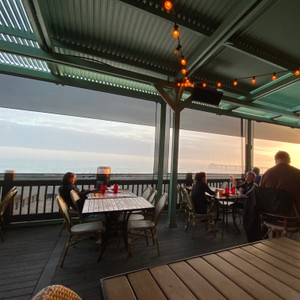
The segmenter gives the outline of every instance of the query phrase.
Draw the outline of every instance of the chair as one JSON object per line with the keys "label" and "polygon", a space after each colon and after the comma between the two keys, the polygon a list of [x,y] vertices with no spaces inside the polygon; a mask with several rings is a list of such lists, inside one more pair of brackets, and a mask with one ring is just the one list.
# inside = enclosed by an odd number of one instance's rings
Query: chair
{"label": "chair", "polygon": [[32,299],[33,300],[83,300],[80,296],[70,289],[62,285],[51,285],[44,288],[35,295]]}
{"label": "chair", "polygon": [[147,201],[153,192],[153,188],[150,186],[148,186],[143,192],[141,196],[142,197],[146,199]]}
{"label": "chair", "polygon": [[183,195],[183,189],[185,188],[181,187],[183,186],[177,185],[177,191],[179,198],[179,207],[178,214],[180,214],[182,210],[183,211],[186,213],[187,213],[187,204],[186,199]]}
{"label": "chair", "polygon": [[1,241],[4,241],[3,230],[5,229],[5,225],[4,214],[6,210],[10,204],[14,199],[17,193],[17,190],[16,185],[9,190],[2,200],[0,204],[0,235]]}
{"label": "chair", "polygon": [[191,197],[186,189],[183,189],[182,192],[183,197],[187,204],[188,214],[188,221],[185,227],[186,232],[187,231],[189,227],[190,223],[192,223],[193,229],[192,234],[192,238],[194,238],[195,227],[196,225],[201,223],[205,223],[211,226],[212,232],[213,230],[214,235],[216,235],[215,226],[215,222],[213,214],[213,212],[205,214],[197,214],[195,210],[194,204],[191,198]]}
{"label": "chair", "polygon": [[153,191],[149,198],[148,199],[149,202],[153,205],[155,205],[155,202],[157,194],[157,190],[153,190]]}
{"label": "chair", "polygon": [[277,237],[284,236],[291,236],[295,233],[300,233],[300,219],[294,201],[289,192],[271,188],[257,187],[248,195],[248,199],[245,204],[243,222],[248,241],[253,242],[269,236],[270,235]]}
{"label": "chair", "polygon": [[90,222],[73,225],[69,210],[66,204],[63,199],[59,196],[57,196],[57,200],[60,212],[64,218],[65,222],[69,235],[68,239],[66,243],[61,263],[61,267],[63,267],[64,260],[70,246],[77,244],[77,243],[85,240],[88,238],[93,237],[96,239],[96,243],[99,245],[101,241],[101,236],[104,231],[104,227],[101,221]]}
{"label": "chair", "polygon": [[165,206],[168,199],[168,195],[166,193],[161,196],[161,197],[157,203],[155,207],[155,208],[152,220],[129,221],[127,225],[127,237],[128,247],[127,245],[128,253],[128,257],[131,256],[131,246],[134,239],[139,237],[143,237],[146,239],[147,245],[148,247],[148,239],[149,235],[152,239],[153,243],[153,245],[156,244],[158,255],[160,255],[158,239],[156,231],[156,227],[160,216]]}

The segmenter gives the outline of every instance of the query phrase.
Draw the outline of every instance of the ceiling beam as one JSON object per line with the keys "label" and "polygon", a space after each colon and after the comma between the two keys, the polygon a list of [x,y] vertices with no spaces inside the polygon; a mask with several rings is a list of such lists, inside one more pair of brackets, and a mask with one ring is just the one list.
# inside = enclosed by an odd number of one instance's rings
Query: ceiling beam
{"label": "ceiling beam", "polygon": [[270,0],[264,2],[260,1],[253,1],[241,0],[235,5],[227,16],[225,20],[218,28],[208,39],[201,43],[200,47],[197,48],[197,52],[193,54],[192,58],[189,61],[189,70],[188,75],[190,76],[194,73],[223,46],[226,41],[231,37],[247,23],[254,18],[265,5],[269,3]]}
{"label": "ceiling beam", "polygon": [[36,41],[36,38],[34,34],[28,31],[16,29],[11,27],[3,26],[5,25],[0,25],[0,32],[7,35],[17,37],[28,40]]}
{"label": "ceiling beam", "polygon": [[29,57],[40,60],[52,63],[64,65],[78,69],[81,69],[97,73],[102,73],[126,79],[153,85],[156,84],[166,87],[176,88],[176,82],[171,82],[164,80],[151,76],[138,73],[114,67],[108,65],[89,61],[81,58],[54,53],[50,53],[43,50],[31,47],[0,41],[0,51],[2,51],[17,55]]}

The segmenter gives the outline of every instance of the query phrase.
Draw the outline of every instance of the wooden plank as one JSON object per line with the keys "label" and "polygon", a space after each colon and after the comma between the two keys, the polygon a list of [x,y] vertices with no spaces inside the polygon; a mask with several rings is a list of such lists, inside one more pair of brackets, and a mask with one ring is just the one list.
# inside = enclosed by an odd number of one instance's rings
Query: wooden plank
{"label": "wooden plank", "polygon": [[220,293],[209,283],[198,273],[189,265],[185,262],[176,262],[178,263],[169,264],[169,266],[193,293],[198,299],[209,300],[221,300],[226,298]]}
{"label": "wooden plank", "polygon": [[280,259],[252,246],[246,246],[241,248],[242,249],[255,256],[269,263],[296,278],[300,279],[300,275],[299,268],[295,267],[292,265],[288,264]]}
{"label": "wooden plank", "polygon": [[294,243],[293,243],[289,241],[293,241],[292,240],[288,238],[282,238],[278,239],[272,239],[272,242],[282,246],[286,248],[299,254],[300,254],[300,242],[294,241]]}
{"label": "wooden plank", "polygon": [[193,299],[197,299],[193,294],[186,286],[176,275],[167,265],[162,265],[164,266],[155,267],[150,269],[150,271],[152,275],[160,287],[161,289],[168,299],[177,300],[187,299],[185,300]]}
{"label": "wooden plank", "polygon": [[242,299],[244,300],[249,299],[254,299],[250,294],[245,291],[229,279],[223,274],[204,260],[201,258],[194,258],[196,259],[191,259],[186,262],[199,273],[204,278],[213,286],[226,298],[231,300]]}
{"label": "wooden plank", "polygon": [[136,297],[140,300],[163,300],[167,299],[164,295],[160,288],[154,280],[148,270],[144,270],[142,271],[136,272],[128,274],[128,279],[135,293]]}
{"label": "wooden plank", "polygon": [[299,292],[300,292],[300,279],[298,278],[297,277],[300,276],[300,273],[298,269],[298,276],[295,277],[287,272],[284,271],[277,267],[276,264],[279,260],[273,257],[273,260],[277,260],[271,264],[256,256],[240,248],[239,249],[235,249],[231,250],[232,253],[238,256],[242,259],[255,266],[264,272],[268,273],[271,276],[289,286],[293,289]]}
{"label": "wooden plank", "polygon": [[300,268],[300,264],[299,260],[283,252],[278,250],[278,249],[273,248],[272,245],[269,244],[269,245],[261,243],[257,243],[259,244],[253,244],[254,247],[259,249],[271,255],[276,257],[285,262],[298,268]]}
{"label": "wooden plank", "polygon": [[282,242],[276,239],[271,239],[273,240],[262,240],[262,243],[268,245],[268,246],[283,252],[284,253],[289,255],[292,257],[293,257],[299,261],[300,264],[300,253],[293,251],[295,250],[290,249]]}
{"label": "wooden plank", "polygon": [[[286,299],[295,299],[300,298],[300,293],[294,289],[290,285],[280,281],[281,278],[286,278],[286,283],[288,280],[288,274],[282,271],[267,263],[262,262],[261,268],[255,265],[255,261],[251,261],[251,255],[249,255],[250,259],[250,262],[243,259],[235,255],[233,251],[226,251],[218,254],[221,258],[225,259],[228,263],[235,267],[239,269],[250,277],[254,280],[258,282],[276,294],[280,297]],[[294,281],[298,286],[300,281],[295,279]],[[289,279],[293,279],[291,275]],[[256,262],[259,262],[258,259]],[[237,251],[240,249],[236,249]]]}
{"label": "wooden plank", "polygon": [[103,289],[106,299],[113,300],[118,300],[122,299],[123,300],[132,300],[136,299],[136,298],[130,285],[126,277],[127,276],[118,276],[120,277],[116,277],[103,280]]}
{"label": "wooden plank", "polygon": [[[249,276],[232,265],[223,259],[219,255],[214,254],[205,256],[203,258],[214,267],[221,272],[230,280],[243,289],[249,294],[258,299],[270,299],[274,300],[277,299],[281,299],[281,298],[258,282],[254,280]],[[227,285],[222,288],[227,289]]]}

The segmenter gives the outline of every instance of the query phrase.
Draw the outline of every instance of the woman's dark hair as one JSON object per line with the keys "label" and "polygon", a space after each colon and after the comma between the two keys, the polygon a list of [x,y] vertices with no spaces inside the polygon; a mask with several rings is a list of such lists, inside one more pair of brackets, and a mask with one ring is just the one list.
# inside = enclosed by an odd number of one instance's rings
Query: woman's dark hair
{"label": "woman's dark hair", "polygon": [[65,184],[66,185],[70,183],[70,179],[74,177],[75,175],[76,174],[72,172],[69,172],[65,173],[62,179],[62,184]]}
{"label": "woman's dark hair", "polygon": [[195,181],[198,182],[204,182],[206,177],[206,173],[204,172],[198,172],[200,173],[196,173],[195,176]]}

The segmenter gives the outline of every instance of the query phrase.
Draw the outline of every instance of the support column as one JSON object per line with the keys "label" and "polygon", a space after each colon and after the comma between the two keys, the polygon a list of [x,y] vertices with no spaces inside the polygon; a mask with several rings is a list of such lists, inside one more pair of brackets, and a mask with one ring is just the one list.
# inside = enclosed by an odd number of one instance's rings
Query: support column
{"label": "support column", "polygon": [[244,171],[248,171],[252,169],[253,163],[253,141],[254,141],[253,137],[252,120],[247,120],[247,127],[246,146],[246,150],[245,148],[246,154],[246,166],[245,164],[246,170]]}
{"label": "support column", "polygon": [[176,220],[176,216],[177,194],[177,186],[178,164],[179,142],[180,117],[180,110],[175,110],[173,113],[173,129],[171,159],[171,167],[170,180],[169,195],[168,208],[169,206],[168,213],[168,219],[166,225],[167,227],[172,228],[177,227]]}

